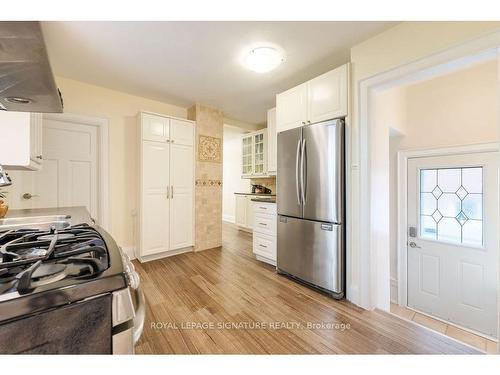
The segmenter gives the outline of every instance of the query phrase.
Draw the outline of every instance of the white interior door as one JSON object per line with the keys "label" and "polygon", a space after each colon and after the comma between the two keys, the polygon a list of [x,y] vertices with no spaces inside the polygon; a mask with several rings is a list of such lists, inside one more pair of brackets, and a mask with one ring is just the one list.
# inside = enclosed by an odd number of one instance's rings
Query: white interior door
{"label": "white interior door", "polygon": [[33,208],[79,206],[86,206],[93,217],[98,218],[98,183],[97,179],[98,173],[98,135],[96,127],[75,122],[43,119],[42,128],[42,147],[43,157],[42,168],[37,171],[11,171],[14,183],[12,184],[10,202],[12,208]]}
{"label": "white interior door", "polygon": [[441,319],[492,337],[498,337],[498,267],[499,263],[498,178],[498,154],[493,152],[462,155],[440,156],[410,159],[408,163],[408,306]]}

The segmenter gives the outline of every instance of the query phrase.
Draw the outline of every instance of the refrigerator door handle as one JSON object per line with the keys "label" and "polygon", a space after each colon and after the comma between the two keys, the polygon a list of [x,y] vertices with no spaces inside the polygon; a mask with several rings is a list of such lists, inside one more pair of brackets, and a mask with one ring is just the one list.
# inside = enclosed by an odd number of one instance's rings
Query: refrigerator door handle
{"label": "refrigerator door handle", "polygon": [[304,204],[304,206],[306,201],[307,185],[307,159],[306,140],[304,139],[302,140],[301,155],[300,171],[301,179],[301,196],[302,204]]}
{"label": "refrigerator door handle", "polygon": [[301,140],[299,140],[297,144],[296,157],[295,175],[296,179],[296,188],[297,202],[300,207],[301,204],[300,192],[299,181],[299,163],[301,147]]}

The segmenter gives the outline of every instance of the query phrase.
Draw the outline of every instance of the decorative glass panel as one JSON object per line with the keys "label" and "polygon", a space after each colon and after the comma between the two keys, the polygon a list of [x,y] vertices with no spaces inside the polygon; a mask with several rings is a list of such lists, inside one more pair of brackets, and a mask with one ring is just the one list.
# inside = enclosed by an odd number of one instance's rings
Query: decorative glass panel
{"label": "decorative glass panel", "polygon": [[420,234],[422,238],[480,246],[483,242],[483,171],[481,166],[472,168],[458,168],[426,169],[420,171]]}

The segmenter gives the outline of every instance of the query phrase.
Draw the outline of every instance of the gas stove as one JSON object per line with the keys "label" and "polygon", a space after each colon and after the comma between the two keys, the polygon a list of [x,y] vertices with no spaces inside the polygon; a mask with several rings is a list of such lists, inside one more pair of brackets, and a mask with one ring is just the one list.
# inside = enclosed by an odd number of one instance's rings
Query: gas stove
{"label": "gas stove", "polygon": [[[133,342],[141,335],[144,316],[144,299],[139,288],[139,279],[133,265],[109,234],[101,228],[81,223],[62,230],[51,229],[47,231],[27,228],[2,231],[0,226],[0,352],[57,353],[121,353],[133,352]],[[2,340],[8,338],[14,326],[18,334],[22,327],[60,318],[69,319],[57,328],[62,332],[57,342],[64,342],[64,338],[73,338],[62,347],[53,340],[47,331],[47,338],[52,344],[40,344],[41,339],[33,336],[17,348],[2,345]],[[89,331],[85,335],[89,341],[82,343],[83,337],[75,341],[74,334]],[[83,326],[73,319],[88,319],[94,317]],[[93,330],[98,328],[99,332],[110,332],[98,335],[98,343]],[[139,323],[135,318],[139,314]]]}
{"label": "gas stove", "polygon": [[29,229],[0,232],[0,295],[11,292],[16,292],[20,295],[25,295],[31,293],[41,286],[47,286],[58,287],[58,281],[72,279],[76,281],[87,280],[98,277],[104,271],[109,268],[109,262],[108,251],[103,238],[95,229],[84,224],[59,231],[53,229],[47,232]]}

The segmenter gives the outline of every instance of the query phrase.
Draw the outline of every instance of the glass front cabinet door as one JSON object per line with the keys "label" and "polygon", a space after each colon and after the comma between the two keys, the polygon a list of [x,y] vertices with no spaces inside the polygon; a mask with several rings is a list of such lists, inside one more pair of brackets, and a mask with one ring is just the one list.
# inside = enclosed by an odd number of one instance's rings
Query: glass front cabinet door
{"label": "glass front cabinet door", "polygon": [[249,178],[255,176],[264,176],[267,172],[267,157],[266,152],[267,148],[266,141],[266,129],[259,131],[243,135],[242,138],[242,165],[241,169],[243,178]]}
{"label": "glass front cabinet door", "polygon": [[242,137],[242,177],[248,177],[252,175],[253,169],[252,144],[253,138],[250,134]]}

